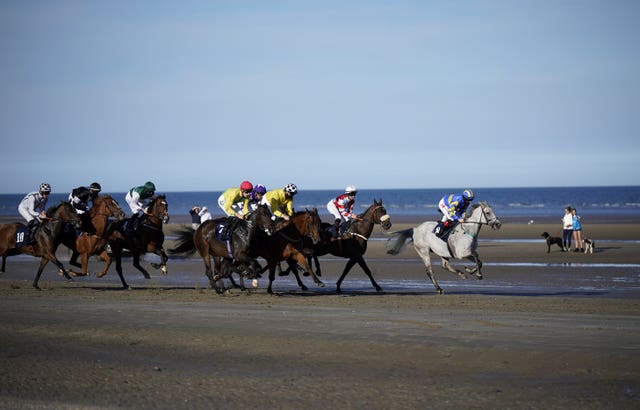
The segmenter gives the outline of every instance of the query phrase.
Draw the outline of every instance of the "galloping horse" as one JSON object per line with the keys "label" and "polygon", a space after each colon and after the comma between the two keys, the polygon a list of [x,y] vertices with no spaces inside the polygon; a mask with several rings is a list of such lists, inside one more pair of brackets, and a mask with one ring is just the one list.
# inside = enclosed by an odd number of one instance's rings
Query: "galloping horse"
{"label": "galloping horse", "polygon": [[[363,257],[367,249],[368,240],[373,230],[374,224],[380,224],[385,231],[391,228],[392,225],[390,217],[382,203],[382,199],[379,201],[374,200],[373,204],[369,206],[362,215],[359,215],[362,220],[354,221],[350,226],[349,231],[344,237],[333,240],[325,236],[319,244],[312,246],[314,259],[319,272],[319,263],[317,257],[324,255],[329,253],[333,255],[345,258],[349,258],[341,275],[336,284],[336,292],[341,293],[341,285],[344,279],[353,266],[357,263],[363,270],[370,280],[373,287],[378,291],[382,291],[382,289],[376,282],[372,274]],[[331,225],[323,222],[322,227],[323,232],[327,231]]]}
{"label": "galloping horse", "polygon": [[[146,218],[138,227],[136,231],[132,234],[127,233],[124,224],[130,222],[130,219],[121,220],[114,223],[108,231],[108,241],[111,246],[113,255],[116,261],[116,270],[120,278],[124,289],[130,288],[123,277],[122,268],[122,253],[124,248],[128,249],[131,253],[133,257],[133,264],[144,276],[147,280],[151,278],[147,271],[140,264],[140,255],[144,253],[151,252],[161,257],[161,264],[152,266],[160,267],[163,275],[167,275],[167,270],[166,265],[168,258],[163,248],[164,236],[161,226],[169,221],[168,206],[165,195],[159,195],[153,197],[149,204]],[[106,269],[97,276],[102,277],[106,273]]]}
{"label": "galloping horse", "polygon": [[[219,223],[228,218],[220,218],[206,221],[195,230],[188,228],[177,232],[178,237],[177,246],[169,251],[173,254],[192,254],[196,252],[202,257],[205,267],[205,273],[210,283],[210,287],[218,293],[222,293],[223,289],[216,285],[219,280],[230,275],[230,270],[221,267],[225,261],[243,265],[251,271],[253,259],[249,254],[250,247],[257,232],[264,232],[266,236],[271,234],[272,225],[270,209],[265,205],[259,205],[256,209],[247,215],[246,219],[238,219],[238,225],[233,229],[230,241],[222,241],[216,238],[216,229]],[[211,258],[214,257],[214,269],[212,269]]]}
{"label": "galloping horse", "polygon": [[13,223],[0,226],[0,253],[2,256],[2,263],[1,272],[5,272],[5,268],[6,256],[15,255],[22,253],[31,255],[35,257],[41,257],[40,265],[33,283],[34,288],[39,289],[38,282],[44,268],[49,261],[55,264],[67,280],[72,280],[62,264],[56,257],[55,252],[61,241],[64,228],[64,223],[70,223],[76,228],[80,227],[82,222],[72,206],[67,202],[61,202],[59,205],[50,207],[46,212],[46,219],[36,231],[35,236],[35,243],[16,247],[16,232],[21,228],[26,226],[21,223]]}
{"label": "galloping horse", "polygon": [[[275,271],[279,262],[286,260],[293,260],[300,264],[304,270],[310,273],[314,281],[318,286],[323,287],[324,283],[317,277],[309,265],[304,254],[304,238],[309,238],[312,244],[318,244],[320,241],[320,234],[319,229],[321,222],[316,208],[311,211],[297,212],[291,217],[289,222],[282,224],[280,229],[276,230],[272,236],[268,238],[262,235],[257,235],[256,241],[252,247],[252,255],[256,257],[263,257],[267,262],[267,266],[269,269],[269,283],[267,292],[272,294],[272,284],[275,278]],[[306,291],[307,287],[302,283],[298,275],[297,270],[294,270],[297,282],[301,289]]]}
{"label": "galloping horse", "polygon": [[494,213],[492,209],[485,201],[472,206],[470,216],[465,217],[463,223],[457,225],[450,234],[447,242],[440,240],[433,231],[438,222],[427,221],[414,228],[396,232],[387,242],[387,253],[394,255],[399,253],[403,249],[406,242],[411,238],[414,244],[414,248],[425,264],[428,275],[439,294],[444,294],[443,290],[438,284],[433,273],[430,258],[430,251],[441,257],[443,268],[453,273],[457,273],[461,278],[466,279],[465,273],[450,266],[449,258],[462,259],[467,258],[475,263],[474,268],[464,268],[470,274],[474,274],[479,281],[483,278],[481,270],[482,264],[476,251],[477,247],[477,238],[482,225],[487,223],[493,230],[501,228],[501,223]]}
{"label": "galloping horse", "polygon": [[[81,272],[77,273],[70,270],[70,274],[76,276],[88,276],[88,262],[89,256],[99,254],[101,259],[105,261],[105,266],[102,271],[98,276],[100,277],[105,275],[111,263],[111,258],[104,249],[107,242],[105,235],[108,220],[111,216],[118,221],[124,218],[125,214],[120,207],[116,200],[106,193],[93,201],[93,206],[88,212],[88,216],[91,223],[91,232],[84,232],[80,235],[76,236],[75,231],[66,233],[63,237],[63,244],[72,250],[73,253],[70,259],[70,264],[81,268]],[[71,262],[76,260],[78,255],[81,255],[81,265]]]}

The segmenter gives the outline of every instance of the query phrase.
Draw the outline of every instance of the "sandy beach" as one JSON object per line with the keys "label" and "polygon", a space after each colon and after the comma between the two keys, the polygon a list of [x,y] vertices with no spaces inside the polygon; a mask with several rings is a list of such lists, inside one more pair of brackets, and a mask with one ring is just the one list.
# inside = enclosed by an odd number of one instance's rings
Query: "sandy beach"
{"label": "sandy beach", "polygon": [[[220,296],[209,290],[200,258],[171,258],[167,277],[151,269],[152,280],[144,280],[125,259],[125,275],[133,290],[122,291],[113,265],[106,278],[82,277],[66,283],[49,264],[40,282],[41,292],[30,287],[39,261],[26,255],[7,259],[7,272],[0,276],[0,408],[326,408],[333,405],[348,408],[639,408],[640,400],[640,224],[599,222],[586,225],[584,233],[596,240],[596,252],[588,255],[554,249],[548,255],[540,234],[545,231],[556,235],[559,223],[505,223],[500,232],[483,228],[478,252],[484,263],[484,281],[462,280],[434,265],[435,273],[446,294],[437,295],[411,245],[399,256],[384,254],[384,234],[377,226],[365,257],[383,291],[376,293],[361,270],[356,266],[343,282],[343,295],[335,295],[335,285],[346,260],[329,257],[321,259],[325,287],[316,287],[309,278],[302,278],[310,290],[299,291],[292,276],[275,278],[273,296],[266,294],[266,278],[260,279],[259,288]],[[422,222],[414,218],[397,218],[392,229],[399,230]],[[187,221],[179,219],[166,227],[170,249],[172,232]],[[92,258],[90,271],[97,272],[102,263]],[[66,264],[69,252],[60,249],[59,256]]]}

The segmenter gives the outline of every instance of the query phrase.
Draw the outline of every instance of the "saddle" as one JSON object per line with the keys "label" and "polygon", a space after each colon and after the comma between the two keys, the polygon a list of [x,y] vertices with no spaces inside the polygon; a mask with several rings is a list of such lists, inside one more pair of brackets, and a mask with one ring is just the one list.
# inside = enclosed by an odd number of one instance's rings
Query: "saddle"
{"label": "saddle", "polygon": [[[16,247],[18,248],[29,245],[34,243],[35,234],[30,233],[30,227],[26,226],[21,226],[16,229],[15,237],[16,241]],[[35,228],[33,232],[35,233]]]}
{"label": "saddle", "polygon": [[450,221],[449,220],[442,222],[443,221],[438,222],[436,226],[433,231],[434,234],[443,241],[447,242],[449,236],[453,230],[453,229],[458,223],[458,221]]}
{"label": "saddle", "polygon": [[221,221],[216,225],[215,232],[215,238],[221,241],[224,242],[230,241],[233,231],[238,223],[238,219],[235,217],[228,217]]}

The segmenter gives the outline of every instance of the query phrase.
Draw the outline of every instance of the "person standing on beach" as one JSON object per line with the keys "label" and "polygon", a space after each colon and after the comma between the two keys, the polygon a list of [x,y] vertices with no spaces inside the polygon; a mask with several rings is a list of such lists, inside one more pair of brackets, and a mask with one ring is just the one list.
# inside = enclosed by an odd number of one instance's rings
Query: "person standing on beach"
{"label": "person standing on beach", "polygon": [[197,230],[201,223],[201,217],[199,213],[200,213],[201,209],[198,205],[195,205],[189,212],[191,217],[192,229]]}
{"label": "person standing on beach", "polygon": [[36,230],[42,219],[46,218],[45,210],[48,199],[51,192],[51,186],[47,183],[42,183],[40,186],[38,191],[28,193],[21,201],[18,207],[18,210],[21,216],[26,220],[29,231],[29,238],[33,239]]}
{"label": "person standing on beach", "polygon": [[573,224],[572,209],[570,205],[565,208],[565,214],[562,219],[563,229],[563,250],[566,252],[570,251],[572,238],[573,234]]}
{"label": "person standing on beach", "polygon": [[435,227],[434,232],[437,236],[442,238],[443,236],[459,223],[464,222],[464,216],[469,205],[474,199],[474,192],[470,189],[466,189],[460,194],[453,194],[445,195],[439,202],[438,208],[443,215],[440,222]]}
{"label": "person standing on beach", "polygon": [[288,221],[293,214],[293,198],[298,192],[295,184],[289,183],[284,186],[283,188],[269,191],[263,196],[263,203],[267,205],[272,213],[274,218],[282,218]]}
{"label": "person standing on beach", "polygon": [[327,209],[331,215],[335,217],[334,224],[331,229],[332,238],[338,238],[346,231],[354,220],[361,220],[357,215],[353,213],[353,207],[355,203],[355,197],[357,193],[356,187],[350,185],[345,188],[345,192],[330,200],[327,204]]}
{"label": "person standing on beach", "polygon": [[226,216],[235,216],[242,219],[249,213],[249,198],[253,190],[253,185],[248,181],[243,181],[238,188],[235,187],[229,188],[222,193],[218,199],[218,204]]}
{"label": "person standing on beach", "polygon": [[580,217],[577,213],[577,209],[573,208],[571,212],[572,216],[573,238],[575,245],[574,252],[584,252],[584,243],[581,234],[582,228],[581,224]]}

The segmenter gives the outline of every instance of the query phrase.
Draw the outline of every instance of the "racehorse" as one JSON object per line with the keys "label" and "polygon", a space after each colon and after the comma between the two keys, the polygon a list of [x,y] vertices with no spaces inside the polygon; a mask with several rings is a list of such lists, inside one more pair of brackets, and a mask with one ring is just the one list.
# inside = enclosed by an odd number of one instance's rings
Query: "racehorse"
{"label": "racehorse", "polygon": [[41,259],[37,273],[33,283],[34,288],[39,289],[38,282],[45,266],[50,261],[56,265],[66,279],[70,281],[72,280],[62,264],[57,258],[55,254],[57,248],[61,242],[65,223],[69,223],[76,229],[80,227],[82,222],[72,206],[67,202],[61,202],[60,204],[48,208],[46,212],[46,218],[37,229],[34,236],[35,243],[23,245],[17,248],[16,234],[21,228],[24,229],[25,225],[21,223],[13,223],[0,226],[0,253],[2,256],[2,263],[1,272],[5,272],[5,268],[6,256],[15,255],[22,253],[31,255],[35,257],[41,257]]}
{"label": "racehorse", "polygon": [[[285,222],[268,238],[262,235],[258,235],[252,247],[252,255],[256,257],[263,257],[267,262],[267,266],[269,269],[269,283],[267,293],[272,294],[272,284],[275,278],[275,271],[280,261],[290,260],[294,261],[301,265],[303,269],[311,275],[315,283],[320,287],[324,287],[324,283],[317,277],[309,265],[304,253],[304,237],[309,238],[312,244],[318,244],[320,241],[320,234],[319,229],[321,222],[317,209],[310,211],[297,212],[291,217],[289,222]],[[306,291],[307,287],[301,282],[296,269],[293,270],[298,284],[302,290]]]}
{"label": "racehorse", "polygon": [[[63,239],[63,244],[73,251],[72,255],[70,259],[70,264],[81,268],[81,272],[77,273],[70,270],[70,274],[74,276],[88,276],[88,262],[89,256],[99,254],[102,259],[106,262],[105,266],[99,276],[100,277],[105,275],[111,263],[111,259],[105,249],[107,241],[105,234],[108,224],[108,220],[111,216],[118,221],[124,218],[125,214],[120,207],[116,200],[109,195],[105,194],[96,198],[93,202],[92,208],[87,212],[91,225],[88,232],[84,232],[77,237],[75,230],[72,232],[65,232]],[[75,262],[79,254],[81,257],[81,265]]]}
{"label": "racehorse", "polygon": [[[127,232],[127,227],[131,220],[130,218],[115,222],[108,230],[108,241],[112,249],[113,256],[116,262],[116,270],[120,278],[124,289],[130,288],[123,277],[122,268],[122,253],[124,248],[128,249],[131,253],[133,257],[133,264],[144,276],[147,280],[151,278],[147,271],[140,264],[140,255],[149,252],[151,252],[161,257],[161,265],[153,264],[151,265],[157,268],[161,268],[162,275],[167,275],[167,269],[166,265],[168,258],[163,248],[164,236],[162,229],[162,225],[168,223],[169,219],[168,206],[165,195],[153,196],[146,212],[146,217],[139,225],[135,232],[131,233]],[[106,269],[96,276],[101,277],[106,274]]]}
{"label": "racehorse", "polygon": [[[348,259],[342,274],[336,284],[336,293],[342,293],[341,286],[344,279],[353,266],[357,263],[363,270],[370,280],[376,291],[382,291],[382,289],[376,282],[372,275],[371,271],[364,260],[363,256],[367,249],[368,240],[373,230],[374,224],[380,224],[385,231],[391,228],[392,225],[390,217],[387,213],[381,201],[374,200],[373,204],[368,207],[363,214],[359,216],[362,220],[354,220],[351,225],[348,232],[341,238],[331,239],[328,229],[333,225],[326,223],[322,223],[321,227],[322,239],[319,243],[308,245],[313,251],[312,256],[307,256],[310,266],[312,258],[315,262],[317,276],[321,275],[318,257],[326,254],[330,254]],[[289,264],[295,274],[297,268]]]}
{"label": "racehorse", "polygon": [[[169,251],[173,254],[192,254],[197,251],[203,260],[205,267],[205,273],[210,283],[210,287],[218,293],[222,293],[224,289],[218,286],[217,282],[224,277],[228,277],[231,273],[228,264],[222,266],[225,262],[238,264],[253,272],[253,259],[249,254],[249,249],[257,232],[264,232],[266,236],[271,234],[272,224],[271,213],[267,205],[259,205],[256,209],[248,214],[245,219],[237,219],[237,224],[233,230],[229,241],[217,240],[216,233],[217,226],[228,218],[219,218],[206,221],[195,230],[188,228],[177,232],[178,239],[176,247]],[[211,258],[214,257],[214,269],[212,269]]]}
{"label": "racehorse", "polygon": [[476,251],[478,234],[483,224],[489,225],[493,229],[500,229],[501,223],[494,213],[492,208],[485,202],[472,205],[469,216],[465,216],[464,221],[454,227],[446,242],[439,238],[433,231],[438,222],[427,221],[414,228],[396,232],[388,241],[386,247],[388,253],[394,255],[399,253],[410,238],[413,240],[415,250],[424,262],[428,275],[439,294],[444,294],[443,289],[438,285],[433,272],[430,259],[430,251],[441,257],[443,268],[453,273],[457,273],[461,278],[466,279],[465,273],[452,267],[448,259],[468,259],[476,263],[473,268],[465,268],[466,272],[475,275],[479,281],[483,278],[481,270],[482,264]]}

